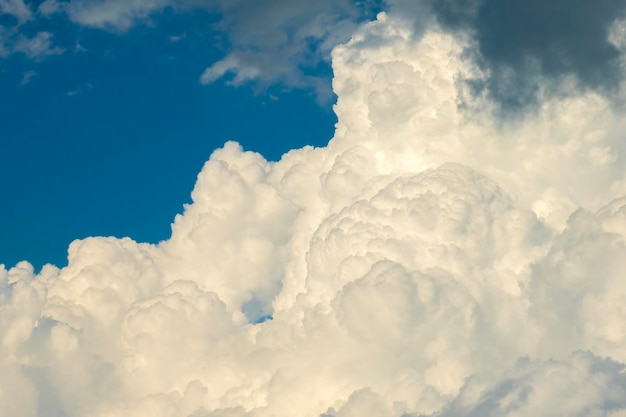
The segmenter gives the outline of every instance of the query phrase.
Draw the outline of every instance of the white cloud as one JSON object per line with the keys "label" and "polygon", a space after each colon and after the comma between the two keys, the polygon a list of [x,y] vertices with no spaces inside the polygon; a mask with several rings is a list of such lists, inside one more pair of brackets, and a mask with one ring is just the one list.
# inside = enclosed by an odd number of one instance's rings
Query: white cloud
{"label": "white cloud", "polygon": [[[62,54],[65,50],[57,46],[54,46],[52,41],[53,35],[46,31],[37,32],[34,36],[30,37],[25,36],[18,31],[15,27],[11,28],[0,26],[0,57],[5,58],[16,53],[21,53],[25,55],[29,58],[37,61],[42,60],[50,56]],[[23,79],[29,81],[33,76]]]}
{"label": "white cloud", "polygon": [[40,4],[37,9],[40,14],[47,17],[57,13],[60,13],[63,9],[65,3],[60,3],[56,0],[46,0]]}
{"label": "white cloud", "polygon": [[16,39],[13,45],[13,53],[18,52],[24,54],[31,59],[40,60],[52,55],[58,55],[64,52],[62,48],[52,45],[52,34],[48,32],[38,32],[34,37],[30,38],[20,35]]}
{"label": "white cloud", "polygon": [[176,43],[186,38],[186,34],[184,32],[183,34],[177,35],[171,35],[169,38],[170,42],[172,43]]}
{"label": "white cloud", "polygon": [[[33,19],[33,14],[29,6],[21,0],[0,0],[0,15],[5,14],[14,16],[17,22],[12,25],[0,25],[0,57],[5,58],[15,53],[22,53],[34,60],[41,60],[51,55],[57,55],[63,53],[64,49],[52,45],[52,33],[44,31],[39,31],[33,36],[28,36],[23,33],[22,28],[22,24]],[[33,77],[25,75],[21,85],[25,84]],[[40,6],[43,6],[51,1],[49,0]]]}
{"label": "white cloud", "polygon": [[64,8],[71,20],[82,25],[86,26],[124,31],[128,29],[138,21],[146,20],[152,13],[160,11],[165,7],[175,3],[169,0],[103,0],[95,1],[74,0],[64,4]]}
{"label": "white cloud", "polygon": [[316,66],[329,61],[330,50],[336,45],[347,40],[359,21],[368,15],[371,6],[368,2],[334,1],[326,0],[318,1],[308,0],[293,2],[281,0],[264,0],[252,2],[245,0],[218,0],[214,1],[190,0],[176,2],[171,0],[100,0],[96,1],[76,0],[61,3],[56,0],[47,0],[37,9],[44,17],[64,11],[70,20],[80,25],[122,32],[136,25],[150,20],[151,16],[169,7],[175,10],[203,9],[223,15],[220,22],[211,27],[225,37],[228,48],[224,57],[208,67],[200,79],[202,83],[210,83],[223,77],[233,76],[232,84],[257,83],[263,88],[276,83],[289,88],[313,89],[322,98],[329,98],[328,80],[310,74]]}
{"label": "white cloud", "polygon": [[229,56],[217,62],[205,70],[201,77],[201,84],[209,84],[222,77],[229,72],[232,72],[236,74],[233,82],[236,85],[240,85],[245,82],[256,79],[262,71],[251,63],[257,60],[252,59],[250,64],[246,65],[242,63],[242,59],[240,57],[233,55],[229,55]]}
{"label": "white cloud", "polygon": [[32,18],[32,13],[29,7],[24,2],[24,0],[0,0],[0,14],[8,14],[14,16],[17,20],[19,24],[26,22]]}
{"label": "white cloud", "polygon": [[29,83],[38,75],[37,72],[30,70],[29,71],[25,71],[22,78],[21,85],[25,85]]}
{"label": "white cloud", "polygon": [[[66,269],[47,267],[36,276],[28,262],[0,272],[0,406],[5,415],[133,416],[397,416],[410,415],[457,416],[618,415],[626,413],[626,343],[623,276],[626,269],[626,207],[624,150],[620,138],[626,115],[602,95],[574,90],[556,97],[543,96],[539,110],[512,121],[494,120],[489,99],[468,95],[462,78],[483,76],[463,52],[470,39],[455,37],[427,24],[417,30],[400,1],[394,9],[358,29],[349,42],[332,50],[338,121],[336,134],[327,147],[295,149],[273,164],[231,142],[215,152],[199,173],[190,204],[173,222],[171,239],[152,246],[125,239],[95,237],[71,243]],[[254,325],[269,313],[274,319]]]}

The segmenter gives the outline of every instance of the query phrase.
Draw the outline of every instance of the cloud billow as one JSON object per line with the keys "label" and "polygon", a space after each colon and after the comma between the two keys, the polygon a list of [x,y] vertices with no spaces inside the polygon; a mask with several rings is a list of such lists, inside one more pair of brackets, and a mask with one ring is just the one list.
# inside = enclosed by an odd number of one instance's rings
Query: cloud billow
{"label": "cloud billow", "polygon": [[[621,139],[626,113],[599,89],[572,89],[568,94],[537,96],[540,111],[523,113],[513,124],[493,116],[488,98],[464,109],[458,106],[467,86],[457,81],[476,76],[476,62],[467,55],[468,36],[441,26],[424,26],[417,37],[415,24],[401,3],[356,29],[348,42],[332,48],[337,120],[336,133],[326,147],[294,149],[273,163],[231,141],[215,151],[201,170],[185,212],[174,219],[171,238],[156,245],[126,239],[95,237],[73,242],[68,249],[68,266],[62,269],[48,265],[37,274],[28,262],[0,270],[0,416],[32,417],[53,414],[72,416],[261,417],[539,416],[543,415],[616,416],[626,413],[626,343],[623,276],[626,269],[626,169]],[[612,93],[623,98],[621,86]]]}

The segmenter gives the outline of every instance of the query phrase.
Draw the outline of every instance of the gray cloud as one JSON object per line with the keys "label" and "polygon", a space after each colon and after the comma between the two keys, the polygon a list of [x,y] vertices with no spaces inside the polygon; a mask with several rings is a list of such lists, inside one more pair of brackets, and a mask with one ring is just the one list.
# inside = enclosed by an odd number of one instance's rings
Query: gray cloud
{"label": "gray cloud", "polygon": [[18,37],[14,45],[14,52],[20,52],[24,54],[28,57],[35,60],[41,60],[51,55],[58,55],[64,52],[63,48],[52,46],[52,34],[48,32],[39,32],[34,36],[30,38],[22,36]]}
{"label": "gray cloud", "polygon": [[614,22],[626,15],[626,0],[602,0],[591,2],[583,0],[556,0],[547,2],[540,0],[476,0],[470,1],[434,0],[433,9],[439,22],[445,27],[469,32],[475,41],[479,65],[489,74],[487,78],[472,85],[479,91],[484,89],[504,107],[523,107],[535,102],[542,80],[554,84],[567,76],[574,76],[578,87],[606,92],[614,88],[621,79],[620,50],[608,40],[609,30]]}
{"label": "gray cloud", "polygon": [[279,83],[288,87],[312,89],[320,96],[330,96],[330,80],[311,73],[319,66],[330,61],[330,52],[335,45],[347,41],[359,22],[371,16],[376,7],[374,1],[355,2],[346,0],[334,1],[326,0],[316,1],[310,0],[294,2],[282,0],[241,1],[225,1],[221,0],[214,6],[225,14],[218,27],[227,37],[231,49],[224,58],[208,67],[201,78],[201,82],[207,84],[225,76],[232,76],[230,83],[237,85],[252,81],[259,83],[263,87]]}
{"label": "gray cloud", "polygon": [[39,6],[39,12],[46,17],[58,13],[65,13],[70,20],[79,25],[98,28],[121,33],[136,25],[149,21],[155,15],[169,7],[176,11],[202,9],[221,14],[221,20],[211,28],[220,36],[225,50],[223,58],[208,65],[200,80],[204,85],[225,77],[234,86],[251,83],[263,89],[273,85],[280,85],[287,88],[311,89],[321,97],[331,97],[330,75],[320,75],[320,67],[329,66],[331,49],[338,44],[347,41],[360,22],[374,16],[374,12],[380,8],[380,1],[376,0],[303,0],[299,1],[279,0],[136,0],[132,1],[116,0],[87,1],[77,0],[62,2],[55,0],[47,0]]}
{"label": "gray cloud", "polygon": [[[558,414],[577,416],[607,416],[626,407],[625,397],[626,391],[626,377],[623,364],[607,359],[600,358],[589,352],[578,351],[571,354],[567,361],[558,361],[554,360],[542,362],[521,359],[505,378],[490,386],[482,381],[470,378],[448,410],[439,417],[453,417],[457,416],[476,417],[527,415],[537,415],[544,416]],[[559,393],[548,410],[543,400],[555,393]],[[478,401],[474,398],[480,393]]]}
{"label": "gray cloud", "polygon": [[40,61],[50,56],[63,54],[64,49],[53,44],[53,36],[50,32],[41,31],[30,37],[21,34],[18,29],[12,27],[8,28],[0,25],[0,58],[5,58],[16,53],[21,53],[33,60]]}
{"label": "gray cloud", "polygon": [[0,14],[7,14],[13,16],[20,24],[32,18],[32,13],[28,6],[24,2],[23,0],[0,0]]}

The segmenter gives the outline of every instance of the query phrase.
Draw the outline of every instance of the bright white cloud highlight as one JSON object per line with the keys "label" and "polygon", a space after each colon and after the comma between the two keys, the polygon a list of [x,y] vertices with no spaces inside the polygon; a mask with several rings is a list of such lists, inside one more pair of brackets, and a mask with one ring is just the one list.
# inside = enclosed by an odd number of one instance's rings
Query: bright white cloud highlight
{"label": "bright white cloud highlight", "polygon": [[[469,41],[430,27],[418,33],[401,5],[358,29],[349,42],[332,50],[338,121],[336,134],[327,147],[295,149],[274,164],[230,141],[211,156],[198,176],[190,205],[173,222],[171,239],[154,246],[125,239],[95,237],[71,243],[67,268],[45,267],[37,276],[27,262],[0,271],[0,416],[147,416],[260,417],[269,416],[511,416],[572,415],[617,416],[626,414],[626,334],[625,330],[626,212],[624,151],[620,138],[626,118],[622,110],[600,95],[572,90],[555,98],[543,97],[539,110],[512,122],[493,119],[489,100],[470,96],[461,79],[484,76],[462,52]],[[274,319],[254,325],[270,314]]]}

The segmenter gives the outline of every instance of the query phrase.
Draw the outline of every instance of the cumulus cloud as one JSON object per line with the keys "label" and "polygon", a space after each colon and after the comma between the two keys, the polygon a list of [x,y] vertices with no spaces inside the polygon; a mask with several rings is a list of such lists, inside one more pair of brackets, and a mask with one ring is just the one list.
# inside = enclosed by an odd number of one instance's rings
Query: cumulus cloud
{"label": "cumulus cloud", "polygon": [[444,0],[433,2],[433,10],[439,21],[445,26],[470,33],[475,42],[474,48],[479,64],[489,73],[485,79],[475,81],[475,88],[484,89],[503,106],[511,108],[535,104],[541,89],[540,85],[542,78],[558,84],[563,77],[573,77],[580,88],[609,90],[617,87],[622,78],[622,62],[620,52],[609,39],[609,31],[613,24],[626,16],[626,2],[612,0],[595,2],[560,0],[546,4],[542,1],[529,0],[500,1],[496,0],[475,0],[469,1]]}
{"label": "cumulus cloud", "polygon": [[265,417],[270,416],[378,417],[383,416],[503,416],[572,415],[617,416],[626,414],[626,343],[623,275],[626,270],[626,168],[621,140],[626,114],[614,101],[625,93],[618,88],[609,99],[600,90],[572,88],[568,94],[538,96],[537,110],[508,121],[493,117],[494,97],[475,95],[463,80],[485,76],[486,69],[466,53],[473,39],[437,23],[426,14],[419,26],[411,15],[413,4],[397,1],[390,10],[355,30],[349,41],[332,49],[338,125],[328,147],[294,149],[273,163],[231,141],[213,153],[198,176],[190,205],[173,221],[171,238],[154,246],[125,239],[94,237],[71,243],[66,268],[47,266],[37,274],[26,261],[0,272],[0,415]]}

